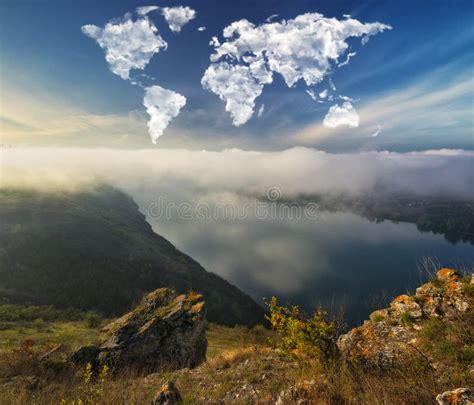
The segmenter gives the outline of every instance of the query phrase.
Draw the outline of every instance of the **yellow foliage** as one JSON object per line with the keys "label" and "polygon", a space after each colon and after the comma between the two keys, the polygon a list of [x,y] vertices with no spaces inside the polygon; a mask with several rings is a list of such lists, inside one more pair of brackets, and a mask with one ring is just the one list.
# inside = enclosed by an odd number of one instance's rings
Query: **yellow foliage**
{"label": "yellow foliage", "polygon": [[336,342],[339,331],[339,323],[335,320],[330,320],[328,314],[321,307],[317,307],[314,312],[310,317],[306,317],[299,306],[295,305],[287,307],[278,305],[277,298],[273,296],[270,301],[266,303],[270,312],[266,317],[269,321],[273,329],[277,331],[280,337],[277,343],[279,348],[286,354],[293,355],[296,353],[302,353],[312,355],[322,355],[327,359],[337,352]]}

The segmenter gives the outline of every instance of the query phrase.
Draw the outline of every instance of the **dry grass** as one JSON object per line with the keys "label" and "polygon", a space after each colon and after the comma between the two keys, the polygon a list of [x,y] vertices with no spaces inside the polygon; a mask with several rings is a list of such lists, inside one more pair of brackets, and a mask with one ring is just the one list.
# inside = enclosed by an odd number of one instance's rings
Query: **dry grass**
{"label": "dry grass", "polygon": [[[436,370],[429,366],[425,357],[420,355],[414,356],[410,364],[385,372],[363,368],[340,360],[323,363],[305,356],[296,361],[289,359],[270,346],[267,339],[273,334],[262,328],[249,329],[242,327],[230,328],[210,324],[207,329],[209,348],[207,362],[195,369],[158,373],[143,377],[130,372],[88,379],[85,370],[63,369],[53,362],[44,364],[38,360],[49,346],[43,336],[40,345],[26,345],[3,351],[0,355],[0,404],[57,404],[64,403],[77,405],[79,399],[88,404],[148,404],[164,382],[171,380],[175,382],[183,397],[184,403],[219,404],[235,403],[240,404],[273,404],[284,389],[289,393],[284,400],[285,404],[297,403],[298,399],[307,399],[313,404],[417,404],[432,403],[437,393],[459,386],[472,385],[466,372],[466,363],[460,368],[459,356],[453,355]],[[423,336],[426,341],[426,350],[432,350],[430,345],[437,345],[439,335],[453,342],[454,350],[465,350],[472,337],[465,335],[466,323],[471,319],[460,319],[458,325],[440,329],[436,323],[430,324]],[[84,339],[84,325],[71,323],[68,327],[71,341]],[[91,336],[99,334],[98,330],[89,330]],[[440,358],[446,355],[438,345]]]}

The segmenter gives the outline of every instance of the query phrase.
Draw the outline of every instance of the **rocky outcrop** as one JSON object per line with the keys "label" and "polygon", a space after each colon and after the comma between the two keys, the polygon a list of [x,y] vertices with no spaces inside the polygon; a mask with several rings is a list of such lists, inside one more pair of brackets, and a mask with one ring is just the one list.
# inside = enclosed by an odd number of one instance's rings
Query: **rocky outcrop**
{"label": "rocky outcrop", "polygon": [[202,295],[191,293],[187,295],[179,295],[172,289],[162,288],[149,293],[135,309],[108,325],[104,329],[105,337],[100,345],[82,347],[72,355],[72,361],[78,364],[85,364],[90,363],[96,367],[106,364],[113,370],[122,369],[132,369],[146,373],[166,369],[193,368],[203,362],[206,356],[207,342],[205,334],[205,303]]}
{"label": "rocky outcrop", "polygon": [[182,398],[180,393],[173,382],[166,382],[157,393],[155,397],[151,403],[151,405],[174,405],[178,404],[182,402]]}
{"label": "rocky outcrop", "polygon": [[417,344],[419,332],[427,320],[433,317],[448,321],[473,308],[472,298],[466,290],[471,289],[474,278],[468,280],[464,279],[455,270],[444,268],[437,272],[436,278],[418,288],[415,295],[400,295],[392,301],[389,308],[376,311],[371,314],[369,319],[361,326],[353,329],[348,333],[340,337],[338,341],[338,347],[343,356],[353,361],[362,362],[384,368],[409,358],[417,351]]}
{"label": "rocky outcrop", "polygon": [[439,405],[474,405],[474,390],[467,388],[458,388],[453,390],[444,392],[445,393],[439,394],[436,398],[436,400]]}

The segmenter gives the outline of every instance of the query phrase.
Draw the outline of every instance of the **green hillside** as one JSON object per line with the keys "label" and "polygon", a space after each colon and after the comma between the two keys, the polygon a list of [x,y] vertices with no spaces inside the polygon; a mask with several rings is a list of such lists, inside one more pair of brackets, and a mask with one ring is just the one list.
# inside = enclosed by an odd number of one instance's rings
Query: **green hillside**
{"label": "green hillside", "polygon": [[193,289],[205,295],[208,305],[208,319],[213,322],[230,325],[237,324],[254,325],[263,321],[263,309],[248,296],[218,276],[205,270],[195,261],[180,251],[164,238],[154,233],[135,203],[129,196],[107,185],[98,185],[76,193],[42,193],[30,191],[6,190],[1,191],[0,214],[0,298],[3,302],[46,304],[98,311],[107,316],[121,314],[138,302],[143,294],[158,287],[171,286],[183,292]]}

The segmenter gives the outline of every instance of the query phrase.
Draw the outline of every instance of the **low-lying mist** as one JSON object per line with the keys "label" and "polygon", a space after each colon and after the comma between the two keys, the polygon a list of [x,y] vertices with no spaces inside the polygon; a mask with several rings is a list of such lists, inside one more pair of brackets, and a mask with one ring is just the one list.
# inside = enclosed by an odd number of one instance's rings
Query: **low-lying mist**
{"label": "low-lying mist", "polygon": [[369,152],[333,154],[309,148],[294,148],[277,152],[263,152],[236,150],[226,150],[219,152],[180,150],[134,150],[39,148],[13,148],[2,150],[2,186],[28,188],[45,191],[75,191],[98,181],[108,183],[121,189],[135,197],[149,199],[165,194],[178,199],[185,196],[221,194],[244,195],[264,195],[270,187],[279,187],[283,198],[289,198],[302,194],[341,193],[355,194],[368,192],[376,187],[392,192],[405,191],[423,195],[441,195],[450,197],[472,199],[474,195],[474,152],[459,150],[444,150],[404,153],[382,152]]}

